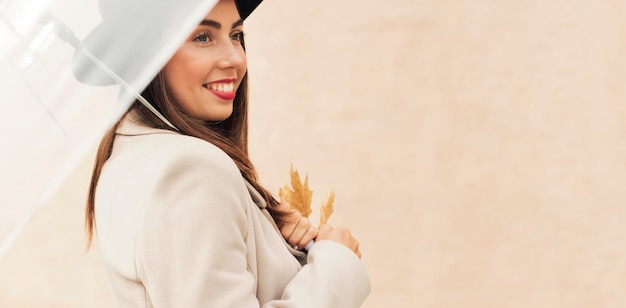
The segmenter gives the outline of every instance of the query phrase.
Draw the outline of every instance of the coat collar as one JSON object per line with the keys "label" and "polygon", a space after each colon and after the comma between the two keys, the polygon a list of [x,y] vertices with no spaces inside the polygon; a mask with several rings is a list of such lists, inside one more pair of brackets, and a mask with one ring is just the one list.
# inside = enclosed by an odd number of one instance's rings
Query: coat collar
{"label": "coat collar", "polygon": [[161,129],[150,127],[140,122],[138,115],[136,111],[132,110],[125,115],[117,129],[115,133],[119,135],[132,136],[142,135],[159,134],[180,134],[177,132],[165,129]]}
{"label": "coat collar", "polygon": [[253,201],[256,203],[259,208],[263,209],[267,208],[267,204],[265,200],[257,190],[246,180],[245,183],[249,192],[250,196],[251,196]]}

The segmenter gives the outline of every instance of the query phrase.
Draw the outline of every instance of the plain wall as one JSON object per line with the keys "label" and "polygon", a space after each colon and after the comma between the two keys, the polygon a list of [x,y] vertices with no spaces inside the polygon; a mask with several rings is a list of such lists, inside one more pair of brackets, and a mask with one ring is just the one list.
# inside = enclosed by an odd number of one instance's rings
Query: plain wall
{"label": "plain wall", "polygon": [[[308,175],[316,204],[333,188],[337,196],[331,224],[350,226],[361,243],[362,256],[371,276],[373,291],[363,307],[626,307],[626,194],[623,187],[626,181],[626,1],[502,0],[466,1],[381,0],[307,1],[266,0],[246,24],[251,88],[250,152],[262,179],[273,192],[288,182],[289,164]],[[87,158],[56,197],[40,209],[10,252],[0,259],[0,307],[112,307],[97,251],[83,252],[82,213],[92,156]]]}

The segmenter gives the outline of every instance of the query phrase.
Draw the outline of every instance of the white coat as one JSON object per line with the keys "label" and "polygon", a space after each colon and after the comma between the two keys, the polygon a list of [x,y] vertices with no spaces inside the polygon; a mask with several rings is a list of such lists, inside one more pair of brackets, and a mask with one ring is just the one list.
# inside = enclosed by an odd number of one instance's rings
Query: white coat
{"label": "white coat", "polygon": [[370,293],[370,281],[361,260],[345,246],[329,240],[316,242],[307,255],[291,248],[281,236],[261,197],[244,179],[232,160],[222,151],[212,144],[196,138],[140,125],[135,121],[131,112],[119,127],[111,156],[104,166],[97,186],[95,206],[97,242],[117,305],[121,307],[162,307],[183,308],[206,307],[336,307],[340,308],[359,307]]}

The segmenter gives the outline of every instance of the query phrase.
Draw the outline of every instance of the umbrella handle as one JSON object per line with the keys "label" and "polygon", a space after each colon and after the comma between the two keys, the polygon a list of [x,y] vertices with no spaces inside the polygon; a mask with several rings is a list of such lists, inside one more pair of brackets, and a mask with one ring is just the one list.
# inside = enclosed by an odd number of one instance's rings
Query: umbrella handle
{"label": "umbrella handle", "polygon": [[40,23],[46,25],[50,24],[53,25],[53,31],[55,35],[63,41],[71,45],[76,49],[79,49],[81,45],[81,41],[76,36],[72,30],[64,23],[49,11],[48,9],[39,22]]}
{"label": "umbrella handle", "polygon": [[308,243],[307,243],[303,249],[307,251],[307,252],[311,249],[315,242],[316,241],[312,240]]}
{"label": "umbrella handle", "polygon": [[310,240],[305,246],[301,248],[296,245],[292,247],[293,249],[298,250],[303,250],[308,252],[311,249],[315,242],[314,240]]}

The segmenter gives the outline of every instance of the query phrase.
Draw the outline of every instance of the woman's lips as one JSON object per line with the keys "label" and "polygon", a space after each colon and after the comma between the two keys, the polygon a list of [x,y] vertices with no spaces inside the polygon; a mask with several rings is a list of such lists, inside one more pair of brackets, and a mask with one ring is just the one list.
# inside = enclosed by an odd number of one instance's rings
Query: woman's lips
{"label": "woman's lips", "polygon": [[209,90],[209,91],[218,97],[225,100],[231,100],[235,98],[236,94],[236,92],[222,92],[210,89]]}
{"label": "woman's lips", "polygon": [[227,100],[231,100],[235,98],[236,92],[234,86],[234,81],[237,79],[225,79],[216,81],[203,85],[207,90],[216,96],[221,99]]}

